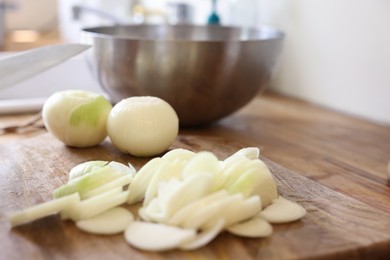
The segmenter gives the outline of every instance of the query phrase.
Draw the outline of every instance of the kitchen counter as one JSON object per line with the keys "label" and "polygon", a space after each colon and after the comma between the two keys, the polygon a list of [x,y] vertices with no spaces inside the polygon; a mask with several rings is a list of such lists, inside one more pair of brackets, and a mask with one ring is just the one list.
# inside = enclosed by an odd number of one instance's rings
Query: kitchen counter
{"label": "kitchen counter", "polygon": [[[267,91],[264,95],[257,97],[248,105],[235,114],[222,120],[216,124],[206,128],[192,129],[181,129],[180,134],[184,136],[198,136],[206,138],[221,138],[236,143],[261,147],[262,156],[292,171],[313,181],[370,206],[390,217],[390,183],[389,179],[390,147],[390,126],[384,125],[353,117],[298,100]],[[6,134],[0,135],[0,144],[11,146],[15,141],[24,140],[46,134],[44,128],[20,133]],[[0,117],[0,127],[25,120],[30,115],[9,115]],[[384,244],[390,254],[389,240]],[[381,247],[381,256],[383,256],[383,247]]]}

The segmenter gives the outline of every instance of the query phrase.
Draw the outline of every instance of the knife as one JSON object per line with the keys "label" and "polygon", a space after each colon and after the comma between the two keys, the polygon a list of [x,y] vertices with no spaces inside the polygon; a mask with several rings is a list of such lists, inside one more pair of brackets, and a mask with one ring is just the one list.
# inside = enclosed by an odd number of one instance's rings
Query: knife
{"label": "knife", "polygon": [[55,66],[80,53],[91,47],[90,45],[78,44],[60,44],[56,45],[51,45],[34,49],[32,50],[23,52],[0,60],[0,89],[8,87],[25,80]]}

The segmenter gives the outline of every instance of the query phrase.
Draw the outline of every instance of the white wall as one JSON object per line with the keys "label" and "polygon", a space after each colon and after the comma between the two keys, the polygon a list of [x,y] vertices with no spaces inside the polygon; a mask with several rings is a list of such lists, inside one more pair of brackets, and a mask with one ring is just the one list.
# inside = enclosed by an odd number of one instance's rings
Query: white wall
{"label": "white wall", "polygon": [[279,67],[272,83],[272,88],[283,93],[317,103],[334,109],[382,123],[390,124],[390,0],[260,0],[261,17],[262,23],[276,27],[285,31],[286,35],[284,49]]}

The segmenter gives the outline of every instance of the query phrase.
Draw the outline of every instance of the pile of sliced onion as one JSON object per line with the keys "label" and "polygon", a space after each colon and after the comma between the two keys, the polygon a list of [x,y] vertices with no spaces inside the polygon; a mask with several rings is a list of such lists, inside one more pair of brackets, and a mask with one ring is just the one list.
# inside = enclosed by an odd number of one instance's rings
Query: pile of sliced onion
{"label": "pile of sliced onion", "polygon": [[[134,247],[149,251],[162,251],[174,249],[193,250],[206,245],[222,232],[226,231],[238,236],[258,238],[271,236],[273,223],[285,223],[298,220],[306,214],[306,210],[301,206],[278,195],[273,177],[268,168],[259,158],[259,150],[255,148],[244,148],[222,161],[210,152],[194,152],[183,149],[173,149],[163,156],[152,159],[136,172],[133,166],[115,162],[95,161],[87,162],[74,167],[70,172],[68,183],[54,191],[55,199],[12,214],[9,219],[14,227],[58,212],[62,218],[73,220],[78,228],[86,232],[105,235],[123,233],[126,241]],[[143,202],[136,218],[122,205]]]}

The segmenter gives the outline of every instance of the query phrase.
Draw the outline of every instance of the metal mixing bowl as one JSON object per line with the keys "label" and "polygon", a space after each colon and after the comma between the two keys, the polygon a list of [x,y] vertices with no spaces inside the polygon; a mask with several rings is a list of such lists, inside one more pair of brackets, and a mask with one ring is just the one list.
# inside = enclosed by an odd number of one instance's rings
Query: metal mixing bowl
{"label": "metal mixing bowl", "polygon": [[83,38],[85,43],[93,44],[93,48],[87,52],[87,60],[93,74],[110,97],[114,103],[131,96],[149,95],[159,97],[171,104],[178,114],[181,126],[197,126],[214,122],[236,111],[248,103],[260,91],[265,89],[281,48],[283,33],[270,28],[250,29],[216,26],[174,25],[130,25],[128,26],[118,26],[87,28],[83,30]]}

